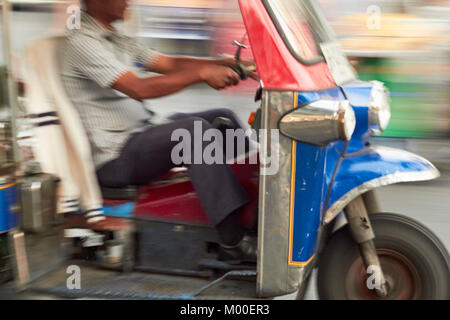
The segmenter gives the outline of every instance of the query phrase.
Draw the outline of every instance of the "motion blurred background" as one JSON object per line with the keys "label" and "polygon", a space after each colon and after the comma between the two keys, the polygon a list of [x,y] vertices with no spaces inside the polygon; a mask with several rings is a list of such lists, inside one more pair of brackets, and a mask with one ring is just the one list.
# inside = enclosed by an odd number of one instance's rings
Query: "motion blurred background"
{"label": "motion blurred background", "polygon": [[[450,1],[440,0],[424,1],[406,0],[318,0],[336,32],[344,49],[362,80],[379,80],[385,82],[391,92],[393,113],[390,126],[383,136],[397,138],[431,138],[448,139],[450,135],[449,75]],[[240,16],[237,0],[130,0],[131,5],[123,30],[130,35],[137,36],[143,43],[165,53],[213,56],[223,53],[233,54],[236,48],[231,45],[232,39],[246,42],[245,28]],[[13,50],[17,58],[25,47],[35,40],[64,30],[68,15],[67,9],[70,5],[79,4],[77,0],[57,0],[53,1],[35,0],[13,0],[12,31]],[[239,95],[253,93],[258,84],[246,82],[232,92]],[[246,50],[244,54],[251,57],[251,50]],[[0,55],[0,65],[4,59]]]}
{"label": "motion blurred background", "polygon": [[[383,210],[407,214],[423,222],[439,236],[446,246],[450,248],[450,43],[450,1],[440,0],[319,0],[320,5],[331,23],[345,52],[362,80],[382,80],[390,90],[392,101],[392,119],[389,127],[381,136],[374,139],[374,143],[402,148],[424,156],[435,164],[441,171],[442,177],[435,181],[382,188],[378,193]],[[117,26],[127,34],[138,37],[143,43],[164,53],[203,56],[215,56],[222,53],[233,54],[237,48],[232,46],[232,41],[237,40],[248,44],[244,25],[241,19],[237,0],[132,0],[125,24]],[[20,58],[24,49],[35,40],[64,32],[68,15],[67,8],[79,1],[11,0],[12,5],[11,34],[14,70],[14,75],[20,80]],[[172,96],[146,102],[153,110],[164,114],[176,111],[193,112],[218,107],[232,108],[245,123],[250,113],[259,106],[253,102],[253,96],[258,86],[256,82],[249,80],[232,89],[217,92],[204,85],[196,85]],[[0,67],[0,122],[8,118],[4,70]],[[27,151],[34,141],[32,137],[20,140],[21,149],[25,158],[31,155]],[[30,135],[25,117],[19,121],[19,136],[25,137]],[[3,50],[0,50],[0,66],[4,64]],[[313,289],[306,296],[312,299],[316,297]],[[251,50],[244,50],[243,55],[251,58]],[[0,163],[4,153],[0,147]]]}

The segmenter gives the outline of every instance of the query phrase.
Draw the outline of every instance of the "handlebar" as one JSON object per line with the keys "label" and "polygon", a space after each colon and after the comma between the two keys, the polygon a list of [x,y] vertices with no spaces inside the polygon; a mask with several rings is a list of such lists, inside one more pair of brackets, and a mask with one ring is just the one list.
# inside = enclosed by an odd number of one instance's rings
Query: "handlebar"
{"label": "handlebar", "polygon": [[247,47],[246,45],[235,40],[231,43],[235,46],[237,46],[237,50],[235,55],[236,65],[232,67],[231,68],[240,76],[241,80],[247,80],[249,77],[257,81],[259,81],[259,77],[256,73],[256,66],[252,66],[246,67],[241,63],[241,53],[242,49],[246,49]]}
{"label": "handlebar", "polygon": [[234,66],[229,67],[231,68],[240,76],[241,80],[245,81],[246,80],[249,78],[251,78],[258,82],[260,81],[259,77],[256,72],[256,66],[252,66],[246,67],[240,63],[238,63]]}

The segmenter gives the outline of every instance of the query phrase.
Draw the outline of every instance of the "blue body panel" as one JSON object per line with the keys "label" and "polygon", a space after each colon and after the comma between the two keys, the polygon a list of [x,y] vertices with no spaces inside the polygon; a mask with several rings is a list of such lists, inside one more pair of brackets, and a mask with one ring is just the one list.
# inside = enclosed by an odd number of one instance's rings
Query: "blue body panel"
{"label": "blue body panel", "polygon": [[[403,174],[408,173],[412,175],[419,172],[432,172],[436,170],[434,166],[428,161],[421,157],[406,151],[385,147],[366,148],[363,153],[348,157],[343,160],[340,166],[335,180],[333,186],[329,204],[330,207],[347,193],[353,189],[366,183],[384,177],[395,175],[399,176]],[[413,179],[408,180],[407,175],[403,175],[404,178],[395,177],[393,182],[412,181]]]}
{"label": "blue body panel", "polygon": [[[319,227],[320,227],[322,214],[326,200],[329,186],[331,182],[336,165],[343,152],[345,144],[344,142],[334,142],[325,147],[320,147],[299,142],[294,142],[295,153],[293,157],[293,177],[291,189],[293,193],[291,208],[290,253],[290,259],[289,264],[294,265],[303,265],[310,261],[316,251],[316,247]],[[298,93],[298,104],[300,108],[306,104],[320,99],[327,100],[343,100],[346,98],[340,88],[335,88],[327,91],[319,92]]]}
{"label": "blue body panel", "polygon": [[[409,180],[408,174],[437,171],[431,163],[416,155],[400,150],[385,148],[371,148],[366,146],[370,139],[369,130],[369,101],[372,84],[366,82],[356,81],[342,88],[337,88],[322,92],[298,93],[298,104],[300,108],[306,104],[320,99],[329,100],[349,100],[355,112],[357,123],[352,139],[348,142],[335,142],[323,147],[309,145],[299,142],[294,142],[295,152],[293,159],[293,172],[291,208],[290,253],[289,264],[302,266],[308,264],[314,256],[317,246],[318,234],[325,212],[349,192],[369,182],[379,178],[392,176],[392,180],[384,179],[386,184]],[[402,174],[402,179],[397,178]]]}
{"label": "blue body panel", "polygon": [[291,200],[291,216],[290,220],[291,224],[290,245],[290,264],[295,265],[305,263],[312,257],[316,250],[317,234],[321,221],[320,217],[323,210],[323,200],[326,196],[327,180],[323,173],[326,168],[326,161],[327,153],[326,149],[296,142],[296,157],[293,158],[295,169],[294,177],[291,186],[291,190],[294,194]]}
{"label": "blue body panel", "polygon": [[18,198],[18,189],[17,184],[3,184],[5,185],[0,184],[0,233],[9,231],[17,226],[17,215],[11,209],[17,204]]}

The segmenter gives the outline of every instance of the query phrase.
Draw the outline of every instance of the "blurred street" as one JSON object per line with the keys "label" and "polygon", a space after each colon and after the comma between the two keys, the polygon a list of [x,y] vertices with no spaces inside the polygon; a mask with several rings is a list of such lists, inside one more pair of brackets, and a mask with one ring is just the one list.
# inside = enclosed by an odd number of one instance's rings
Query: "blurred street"
{"label": "blurred street", "polygon": [[[375,137],[371,143],[405,150],[423,156],[434,164],[441,172],[441,176],[433,181],[399,184],[378,189],[376,193],[382,211],[401,214],[412,217],[433,231],[450,252],[450,73],[449,16],[445,15],[450,7],[443,1],[433,1],[430,5],[425,1],[374,1],[375,11],[367,9],[373,5],[371,1],[353,1],[351,5],[340,5],[335,0],[320,0],[342,46],[359,78],[364,81],[375,80],[383,81],[390,91],[392,114],[390,125],[380,136]],[[135,0],[123,27],[124,32],[140,39],[141,43],[165,53],[199,56],[216,56],[222,53],[233,54],[236,47],[231,45],[231,40],[245,40],[245,28],[237,13],[237,5],[222,0],[203,1]],[[251,79],[234,87],[218,92],[203,84],[195,85],[168,97],[144,101],[147,108],[163,116],[178,112],[186,113],[204,111],[217,108],[228,108],[235,112],[243,123],[247,125],[248,117],[261,106],[253,99],[259,84]],[[39,7],[16,5],[12,15],[11,25],[14,76],[21,77],[20,57],[23,51],[28,45],[39,39],[61,33],[64,28],[67,5],[78,2],[70,1],[52,1]],[[367,27],[367,15],[380,14],[380,28]],[[306,299],[318,300],[314,279],[306,294]],[[9,112],[0,98],[0,122],[8,116]],[[252,54],[250,48],[243,51],[243,57],[250,58]],[[0,68],[4,63],[3,51],[0,50]],[[277,299],[293,299],[296,295],[288,295]],[[26,298],[34,299],[43,297],[32,295]]]}

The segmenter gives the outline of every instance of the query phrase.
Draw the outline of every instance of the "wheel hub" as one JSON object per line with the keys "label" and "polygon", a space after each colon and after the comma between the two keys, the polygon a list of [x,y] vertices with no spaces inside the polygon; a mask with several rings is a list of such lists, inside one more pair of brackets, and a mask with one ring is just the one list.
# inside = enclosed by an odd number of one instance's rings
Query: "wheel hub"
{"label": "wheel hub", "polygon": [[413,265],[409,259],[402,254],[396,251],[388,249],[376,249],[384,275],[389,289],[387,297],[381,297],[377,295],[376,290],[367,288],[367,280],[369,275],[366,271],[362,258],[360,257],[353,262],[347,273],[345,282],[347,295],[349,299],[356,300],[376,300],[380,299],[395,300],[414,300],[420,298],[421,287],[421,280],[417,268]]}

